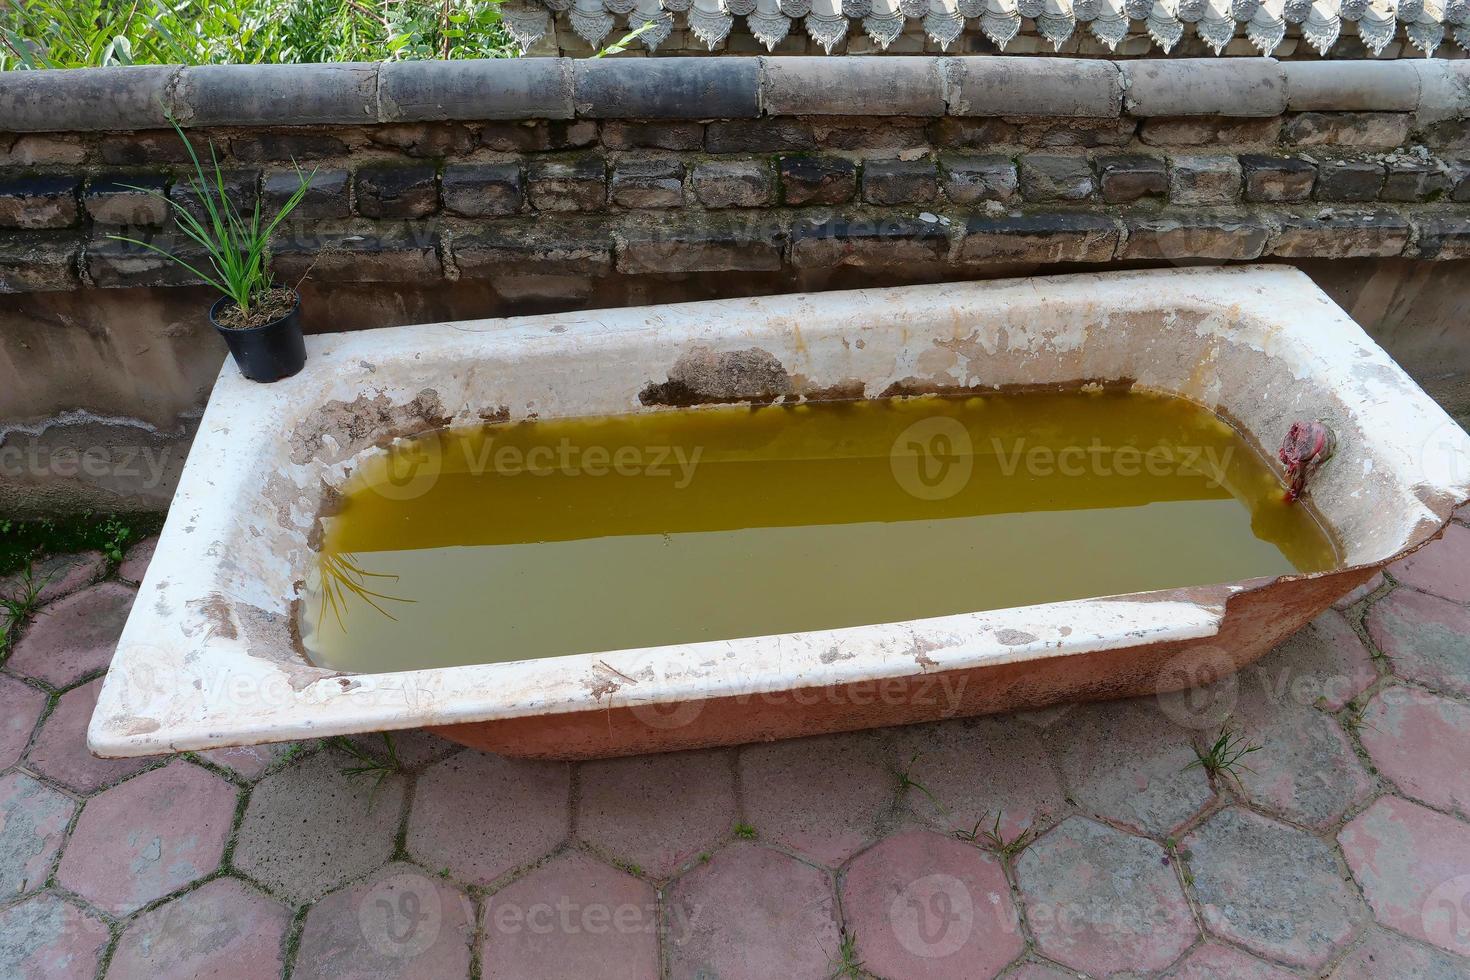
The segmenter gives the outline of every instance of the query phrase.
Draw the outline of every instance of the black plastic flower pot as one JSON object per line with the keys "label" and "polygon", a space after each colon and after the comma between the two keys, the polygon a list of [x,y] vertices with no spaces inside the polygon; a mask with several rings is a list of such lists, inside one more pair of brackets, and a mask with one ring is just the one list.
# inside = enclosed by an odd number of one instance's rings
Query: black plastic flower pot
{"label": "black plastic flower pot", "polygon": [[304,337],[300,322],[300,297],[296,294],[294,304],[289,314],[260,326],[240,329],[222,326],[217,318],[222,311],[234,301],[224,296],[212,306],[209,313],[211,323],[224,339],[241,373],[247,378],[257,382],[268,383],[291,377],[301,370],[306,360]]}

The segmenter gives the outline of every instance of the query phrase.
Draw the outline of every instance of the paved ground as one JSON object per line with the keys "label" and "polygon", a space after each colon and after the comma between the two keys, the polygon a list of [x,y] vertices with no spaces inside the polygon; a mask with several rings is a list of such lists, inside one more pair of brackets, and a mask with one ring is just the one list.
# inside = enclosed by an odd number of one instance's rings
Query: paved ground
{"label": "paved ground", "polygon": [[[307,744],[128,762],[91,759],[82,740],[98,684],[146,560],[146,545],[114,571],[95,555],[55,563],[59,577],[0,673],[0,978],[349,977],[713,977],[1055,978],[1083,976],[1429,978],[1470,976],[1470,527],[1453,525],[1446,537],[1231,681],[1193,698],[1154,699],[716,751],[573,765],[506,761],[413,732],[395,742],[401,768],[382,777],[344,772],[363,763],[337,745]],[[1233,774],[1188,767],[1226,718],[1255,750]]]}

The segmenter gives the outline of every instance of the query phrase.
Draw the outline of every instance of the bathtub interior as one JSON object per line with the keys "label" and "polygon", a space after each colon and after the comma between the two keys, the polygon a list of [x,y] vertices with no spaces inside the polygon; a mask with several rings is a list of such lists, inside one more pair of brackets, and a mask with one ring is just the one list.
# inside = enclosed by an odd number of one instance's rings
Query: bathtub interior
{"label": "bathtub interior", "polygon": [[[405,327],[311,338],[309,365],[296,379],[254,386],[225,365],[208,407],[154,561],[99,701],[90,741],[100,754],[126,754],[488,718],[517,713],[570,710],[596,700],[595,656],[378,675],[347,675],[308,664],[299,652],[293,605],[312,561],[321,515],[362,459],[396,439],[443,427],[530,419],[693,409],[664,404],[672,375],[682,396],[712,402],[984,391],[1006,386],[1123,381],[1188,398],[1229,417],[1257,446],[1273,450],[1294,420],[1318,418],[1335,430],[1338,448],[1310,485],[1313,504],[1332,528],[1347,566],[1377,565],[1431,537],[1468,493],[1449,460],[1470,458],[1470,439],[1336,306],[1295,269],[1266,267],[1103,274],[816,294]],[[988,613],[973,623],[1025,622],[1035,628],[1037,648],[1003,650],[1007,658],[1078,651],[1156,632],[1161,638],[1208,635],[1222,611],[1179,603],[1137,603],[1123,616],[1118,603],[1080,602]],[[900,670],[883,651],[914,636],[913,623],[834,632],[865,643],[870,653],[843,669],[873,675]],[[970,662],[1003,653],[963,638],[965,616],[940,626],[956,656]],[[704,691],[699,673],[650,667],[665,683],[652,699]],[[665,665],[701,655],[698,644],[629,653],[626,663]],[[757,683],[776,687],[817,666],[791,661],[790,644],[779,672]],[[1065,618],[1074,640],[1043,642]],[[744,664],[762,671],[757,637]]]}

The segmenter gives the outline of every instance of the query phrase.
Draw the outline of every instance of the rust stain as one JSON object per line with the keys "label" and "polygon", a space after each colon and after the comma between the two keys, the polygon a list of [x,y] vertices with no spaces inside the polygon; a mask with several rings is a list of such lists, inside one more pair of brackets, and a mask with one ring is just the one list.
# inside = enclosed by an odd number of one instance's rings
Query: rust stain
{"label": "rust stain", "polygon": [[678,358],[663,382],[650,382],[639,393],[639,402],[646,406],[686,407],[695,405],[752,402],[771,402],[794,393],[793,380],[777,358],[769,352],[758,348],[716,353],[708,347],[695,347]]}

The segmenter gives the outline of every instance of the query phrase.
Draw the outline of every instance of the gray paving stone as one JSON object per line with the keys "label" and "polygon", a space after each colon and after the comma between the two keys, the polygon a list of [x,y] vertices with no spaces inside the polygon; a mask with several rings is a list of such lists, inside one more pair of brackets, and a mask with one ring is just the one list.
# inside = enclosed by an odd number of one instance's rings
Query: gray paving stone
{"label": "gray paving stone", "polygon": [[48,891],[0,910],[0,977],[17,980],[92,980],[110,936],[107,925],[96,915]]}
{"label": "gray paving stone", "polygon": [[14,772],[0,778],[0,903],[37,889],[46,882],[53,868],[76,804],[69,798],[23,772]]}

